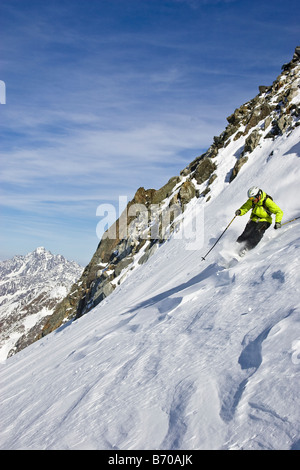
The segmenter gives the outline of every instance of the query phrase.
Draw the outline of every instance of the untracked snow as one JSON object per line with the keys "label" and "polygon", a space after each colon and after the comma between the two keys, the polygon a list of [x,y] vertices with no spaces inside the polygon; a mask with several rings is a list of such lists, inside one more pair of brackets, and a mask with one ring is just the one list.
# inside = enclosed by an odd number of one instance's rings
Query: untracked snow
{"label": "untracked snow", "polygon": [[225,182],[233,147],[227,146],[218,157],[218,177],[213,184],[211,201],[195,198],[189,205],[182,228],[192,227],[193,221],[204,210],[204,244],[192,250],[189,242],[178,233],[160,247],[147,263],[139,267],[102,303],[78,320],[66,325],[12,357],[0,366],[1,392],[0,414],[1,418],[0,449],[300,449],[299,379],[300,359],[300,282],[299,265],[300,221],[285,225],[279,230],[269,229],[260,244],[240,261],[235,260],[235,241],[247,222],[249,216],[237,217],[205,262],[202,258],[216,240],[245,200],[247,188],[255,184],[271,195],[284,212],[283,222],[300,215],[299,189],[300,173],[300,126],[289,135],[285,135],[273,141],[266,139],[253,153],[232,184]]}

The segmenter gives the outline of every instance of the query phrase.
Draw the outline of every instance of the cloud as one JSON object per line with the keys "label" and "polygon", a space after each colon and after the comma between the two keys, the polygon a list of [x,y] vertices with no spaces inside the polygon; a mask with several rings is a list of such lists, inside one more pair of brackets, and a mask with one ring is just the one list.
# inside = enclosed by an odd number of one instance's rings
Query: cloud
{"label": "cloud", "polygon": [[[16,185],[20,188],[34,188],[33,184],[42,186],[47,181],[47,188],[55,188],[55,184],[63,183],[62,191],[67,193],[68,185],[93,187],[93,193],[98,185],[107,185],[108,180],[112,185],[120,185],[124,174],[129,178],[122,184],[123,188],[131,189],[132,179],[129,174],[133,172],[133,179],[144,181],[149,178],[143,177],[143,173],[150,168],[155,172],[155,168],[162,167],[167,161],[178,168],[185,163],[181,155],[182,150],[201,148],[207,145],[207,133],[212,132],[213,126],[197,120],[191,120],[191,116],[164,114],[155,120],[153,116],[148,122],[130,124],[127,128],[93,129],[70,129],[68,134],[52,136],[47,133],[38,137],[43,141],[35,147],[32,143],[26,148],[17,148],[3,153],[2,171],[0,177],[2,184]],[[34,143],[33,135],[30,140]]]}

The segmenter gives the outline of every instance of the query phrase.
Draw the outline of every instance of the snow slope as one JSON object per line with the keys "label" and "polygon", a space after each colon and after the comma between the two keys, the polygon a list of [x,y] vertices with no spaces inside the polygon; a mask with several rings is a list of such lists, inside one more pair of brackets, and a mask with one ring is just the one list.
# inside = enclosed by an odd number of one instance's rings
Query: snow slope
{"label": "snow slope", "polygon": [[269,229],[261,243],[241,261],[233,261],[234,241],[248,220],[247,216],[236,218],[218,244],[204,262],[202,258],[232,218],[236,209],[246,200],[246,189],[254,183],[271,195],[284,211],[284,222],[300,214],[299,190],[300,168],[300,126],[289,135],[285,134],[274,141],[267,139],[251,154],[251,158],[231,184],[224,182],[232,151],[231,144],[218,157],[218,177],[213,184],[211,200],[194,199],[188,207],[182,229],[192,228],[193,222],[204,211],[203,245],[192,251],[189,241],[178,233],[162,245],[146,264],[141,266],[103,302],[85,316],[38,341],[0,365],[1,395],[0,412],[1,418],[0,449],[300,449],[299,379],[300,359],[300,284],[299,263],[300,221],[285,225],[279,230]]}

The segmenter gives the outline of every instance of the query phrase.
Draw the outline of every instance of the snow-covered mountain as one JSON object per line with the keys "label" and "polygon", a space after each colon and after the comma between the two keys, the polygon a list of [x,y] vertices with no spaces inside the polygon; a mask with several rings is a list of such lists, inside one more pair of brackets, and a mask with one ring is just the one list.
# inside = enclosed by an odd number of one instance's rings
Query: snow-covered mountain
{"label": "snow-covered mountain", "polygon": [[[258,96],[235,111],[228,119],[229,125],[205,154],[195,159],[170,186],[161,200],[160,211],[178,203],[183,210],[165,227],[169,232],[166,241],[159,237],[149,243],[132,235],[128,244],[121,240],[101,242],[90,265],[84,271],[80,281],[72,287],[73,311],[77,319],[59,328],[12,357],[0,366],[1,395],[0,408],[1,421],[0,449],[108,449],[112,451],[146,449],[168,450],[177,449],[300,449],[300,290],[299,254],[300,240],[300,220],[289,221],[300,216],[299,186],[300,172],[300,49],[272,85],[261,88]],[[282,229],[269,228],[260,244],[241,259],[236,259],[236,240],[248,220],[247,216],[234,218],[235,211],[247,200],[247,188],[255,184],[271,195],[284,212]],[[67,297],[54,312],[53,327],[65,318],[63,313],[71,306]],[[135,199],[146,202],[156,197],[156,192],[138,190]],[[139,214],[133,222],[140,231],[144,227]],[[213,250],[205,256],[227,226],[228,228]],[[139,241],[134,250],[130,250],[131,242]],[[105,286],[109,295],[102,295]],[[128,264],[118,265],[127,258]]]}
{"label": "snow-covered mountain", "polygon": [[32,342],[32,335],[28,335],[29,331],[37,333],[43,329],[44,323],[53,312],[55,306],[66,296],[72,285],[81,275],[83,268],[76,263],[68,261],[61,255],[54,255],[42,247],[40,247],[25,256],[16,256],[12,259],[0,262],[0,321],[1,325],[0,336],[0,361],[20,350]]}

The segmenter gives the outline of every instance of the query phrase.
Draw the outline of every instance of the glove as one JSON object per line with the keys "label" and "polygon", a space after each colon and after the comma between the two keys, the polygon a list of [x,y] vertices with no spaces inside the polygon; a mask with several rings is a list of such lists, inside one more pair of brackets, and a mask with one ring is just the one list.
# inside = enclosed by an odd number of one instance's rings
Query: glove
{"label": "glove", "polygon": [[235,215],[237,216],[241,215],[241,210],[239,209],[235,211]]}
{"label": "glove", "polygon": [[281,228],[281,223],[280,222],[276,222],[274,226],[274,229],[278,229]]}

